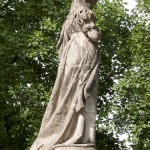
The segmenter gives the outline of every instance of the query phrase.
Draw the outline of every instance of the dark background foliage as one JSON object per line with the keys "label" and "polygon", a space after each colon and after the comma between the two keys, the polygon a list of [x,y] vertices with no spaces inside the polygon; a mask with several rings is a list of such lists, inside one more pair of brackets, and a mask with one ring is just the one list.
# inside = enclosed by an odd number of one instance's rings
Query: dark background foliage
{"label": "dark background foliage", "polygon": [[[37,136],[41,121],[54,84],[57,72],[58,63],[59,63],[56,47],[62,25],[69,11],[71,1],[67,0],[40,0],[42,1],[34,0],[11,0],[7,1],[0,1],[0,111],[0,149],[5,150],[18,150],[29,149],[32,143]],[[127,140],[136,145],[136,149],[141,150],[146,150],[150,148],[150,124],[150,113],[149,109],[150,105],[150,41],[149,11],[150,5],[149,1],[138,1],[138,7],[130,13],[125,9],[121,0],[114,0],[111,2],[108,0],[101,0],[94,10],[97,17],[97,25],[101,31],[102,38],[98,45],[101,52],[101,61],[99,79],[97,115],[96,127],[97,136],[96,141],[98,150],[113,150],[128,149],[124,146],[126,141],[121,142],[118,137],[120,134],[129,133],[129,139]]]}

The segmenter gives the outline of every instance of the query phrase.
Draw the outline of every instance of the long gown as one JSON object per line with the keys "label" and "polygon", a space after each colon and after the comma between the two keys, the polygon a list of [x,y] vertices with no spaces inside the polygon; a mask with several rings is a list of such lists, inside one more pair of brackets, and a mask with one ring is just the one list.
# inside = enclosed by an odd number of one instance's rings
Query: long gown
{"label": "long gown", "polygon": [[56,145],[65,143],[70,140],[77,131],[78,121],[80,114],[83,114],[84,118],[84,129],[81,134],[82,135],[80,139],[73,138],[73,143],[69,144],[79,144],[90,143],[90,140],[86,138],[89,137],[88,132],[91,128],[88,124],[87,120],[88,120],[90,116],[94,126],[96,111],[97,91],[96,93],[97,87],[98,72],[99,62],[99,55],[96,44],[95,44],[82,32],[77,32],[72,34],[69,40],[64,47],[60,59],[60,64],[58,70],[57,76],[51,97],[44,115],[39,133],[37,138],[33,144],[30,150],[40,150],[51,149],[53,150]]}

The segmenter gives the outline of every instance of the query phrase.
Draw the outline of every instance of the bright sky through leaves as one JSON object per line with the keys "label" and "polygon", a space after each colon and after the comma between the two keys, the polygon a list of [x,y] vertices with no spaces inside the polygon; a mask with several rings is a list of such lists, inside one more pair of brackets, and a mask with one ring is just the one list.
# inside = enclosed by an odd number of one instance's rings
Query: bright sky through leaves
{"label": "bright sky through leaves", "polygon": [[127,5],[124,6],[131,11],[134,7],[135,9],[135,7],[137,3],[135,0],[124,0],[122,1],[127,2]]}

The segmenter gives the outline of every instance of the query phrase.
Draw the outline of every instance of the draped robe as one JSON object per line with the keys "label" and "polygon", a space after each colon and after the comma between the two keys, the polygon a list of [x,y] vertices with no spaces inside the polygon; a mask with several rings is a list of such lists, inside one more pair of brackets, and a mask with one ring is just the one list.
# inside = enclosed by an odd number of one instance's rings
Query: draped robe
{"label": "draped robe", "polygon": [[57,76],[51,97],[44,115],[39,133],[37,138],[33,144],[30,150],[53,150],[56,145],[65,143],[71,139],[75,135],[78,124],[78,120],[81,113],[83,114],[84,118],[84,125],[83,123],[84,129],[81,134],[81,138],[79,139],[74,138],[74,142],[69,144],[75,144],[75,143],[79,144],[88,143],[85,139],[89,136],[87,131],[90,130],[90,126],[88,126],[88,122],[85,120],[89,119],[88,113],[90,115],[94,126],[96,112],[97,88],[98,71],[99,61],[99,56],[96,44],[91,41],[83,32],[76,32],[71,35],[70,39],[63,48],[60,58],[60,64],[58,70]]}

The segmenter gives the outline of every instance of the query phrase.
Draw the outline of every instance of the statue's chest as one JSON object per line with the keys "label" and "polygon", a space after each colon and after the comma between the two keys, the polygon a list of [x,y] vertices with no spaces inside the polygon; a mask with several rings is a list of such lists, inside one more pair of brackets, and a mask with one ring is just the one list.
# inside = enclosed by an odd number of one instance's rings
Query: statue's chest
{"label": "statue's chest", "polygon": [[80,64],[83,59],[86,59],[87,62],[93,61],[93,58],[94,60],[96,54],[96,50],[93,44],[84,36],[76,36],[78,37],[74,37],[74,38],[70,44],[67,55],[66,64],[69,65],[74,65],[76,66]]}

